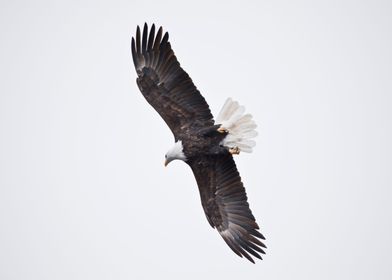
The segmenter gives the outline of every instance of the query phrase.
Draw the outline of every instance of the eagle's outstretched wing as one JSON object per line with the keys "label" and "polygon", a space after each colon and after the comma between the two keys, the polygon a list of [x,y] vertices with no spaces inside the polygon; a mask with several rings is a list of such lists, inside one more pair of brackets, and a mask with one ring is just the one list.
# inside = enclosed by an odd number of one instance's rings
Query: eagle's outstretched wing
{"label": "eagle's outstretched wing", "polygon": [[177,140],[183,129],[192,125],[207,126],[213,125],[213,118],[208,105],[203,97],[197,89],[188,75],[180,66],[168,40],[168,35],[167,31],[162,38],[162,28],[161,26],[155,36],[155,27],[153,24],[149,33],[147,24],[144,24],[143,33],[141,38],[139,26],[137,27],[136,38],[132,38],[132,54],[134,63],[138,76],[137,83],[142,93],[146,99],[162,117],[170,128]]}
{"label": "eagle's outstretched wing", "polygon": [[256,222],[247,202],[247,196],[244,187],[232,156],[228,153],[224,155],[207,156],[198,158],[187,162],[190,166],[196,179],[200,193],[202,205],[208,220],[212,227],[216,228],[227,244],[238,256],[244,256],[252,262],[254,262],[250,255],[262,259],[259,253],[265,254],[261,247],[266,247],[259,239],[264,239],[263,235],[258,231],[259,227]]}

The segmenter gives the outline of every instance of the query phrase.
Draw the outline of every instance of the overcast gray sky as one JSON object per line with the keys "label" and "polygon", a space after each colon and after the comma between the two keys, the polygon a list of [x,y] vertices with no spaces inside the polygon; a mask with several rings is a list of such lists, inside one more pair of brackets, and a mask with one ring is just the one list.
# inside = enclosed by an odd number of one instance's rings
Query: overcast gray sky
{"label": "overcast gray sky", "polygon": [[[2,1],[0,7],[0,279],[218,279],[392,279],[392,191],[392,83],[392,5],[390,1],[244,1],[195,1],[188,3],[183,1]],[[252,154],[242,154],[235,159],[248,193],[251,208],[267,239],[267,256],[255,265],[237,257],[209,225],[202,210],[196,183],[187,165],[177,161],[163,168],[164,155],[173,143],[171,132],[144,99],[135,84],[136,74],[131,61],[130,40],[137,26],[146,22],[161,25],[170,33],[172,45],[180,62],[209,103],[215,115],[229,96],[245,105],[258,124],[257,146]]]}

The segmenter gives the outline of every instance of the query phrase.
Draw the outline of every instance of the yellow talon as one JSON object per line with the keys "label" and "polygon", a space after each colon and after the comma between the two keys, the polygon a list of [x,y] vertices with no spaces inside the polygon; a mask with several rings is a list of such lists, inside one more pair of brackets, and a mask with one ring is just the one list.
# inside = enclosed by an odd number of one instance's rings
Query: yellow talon
{"label": "yellow talon", "polygon": [[229,151],[232,155],[236,155],[240,154],[240,149],[237,147],[232,147],[234,148],[230,148]]}
{"label": "yellow talon", "polygon": [[225,128],[221,126],[217,129],[218,132],[223,134],[224,133],[228,133],[228,130]]}

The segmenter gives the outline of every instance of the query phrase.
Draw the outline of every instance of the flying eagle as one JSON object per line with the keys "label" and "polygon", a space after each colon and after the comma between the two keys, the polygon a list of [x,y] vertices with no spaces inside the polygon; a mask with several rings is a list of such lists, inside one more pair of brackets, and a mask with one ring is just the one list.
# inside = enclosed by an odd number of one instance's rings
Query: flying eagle
{"label": "flying eagle", "polygon": [[168,33],[163,34],[161,26],[155,35],[155,24],[149,29],[145,23],[142,36],[138,25],[136,32],[136,39],[132,37],[132,55],[137,74],[137,84],[144,97],[159,114],[167,124],[174,135],[175,143],[165,156],[165,166],[173,160],[180,159],[189,165],[193,172],[198,185],[201,198],[201,203],[208,221],[212,227],[216,228],[229,247],[240,257],[245,256],[249,261],[254,262],[250,254],[257,258],[262,259],[259,253],[266,254],[262,248],[267,248],[260,240],[265,240],[264,236],[258,231],[259,227],[249,207],[245,190],[232,156],[244,152],[251,152],[256,142],[250,139],[256,136],[256,126],[250,114],[244,114],[244,107],[229,98],[225,103],[215,121],[210,111],[209,106],[194,84],[189,76],[181,67],[171,47]]}

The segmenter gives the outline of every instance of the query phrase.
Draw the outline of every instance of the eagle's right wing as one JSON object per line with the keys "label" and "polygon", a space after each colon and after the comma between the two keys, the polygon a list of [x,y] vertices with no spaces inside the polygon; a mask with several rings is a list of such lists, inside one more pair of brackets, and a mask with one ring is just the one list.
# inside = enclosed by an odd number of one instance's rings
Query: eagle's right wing
{"label": "eagle's right wing", "polygon": [[153,24],[149,33],[147,24],[145,24],[143,30],[142,39],[139,26],[137,27],[136,38],[132,38],[132,55],[134,63],[138,76],[137,83],[143,95],[146,99],[162,117],[172,131],[176,139],[184,129],[194,124],[205,127],[214,125],[213,118],[208,105],[204,98],[197,89],[188,75],[180,66],[168,40],[168,33],[166,32],[162,39],[162,28],[161,26],[155,36],[155,27]]}
{"label": "eagle's right wing", "polygon": [[234,161],[232,155],[228,153],[224,155],[213,155],[192,159],[187,162],[190,166],[196,179],[200,193],[202,205],[208,220],[212,227],[216,228],[229,247],[239,256],[244,256],[253,263],[255,263],[249,254],[257,258],[262,259],[258,252],[264,254],[262,247],[266,248],[264,244],[258,239],[264,240],[264,236],[258,231],[259,227],[256,222],[247,202],[247,195]]}

